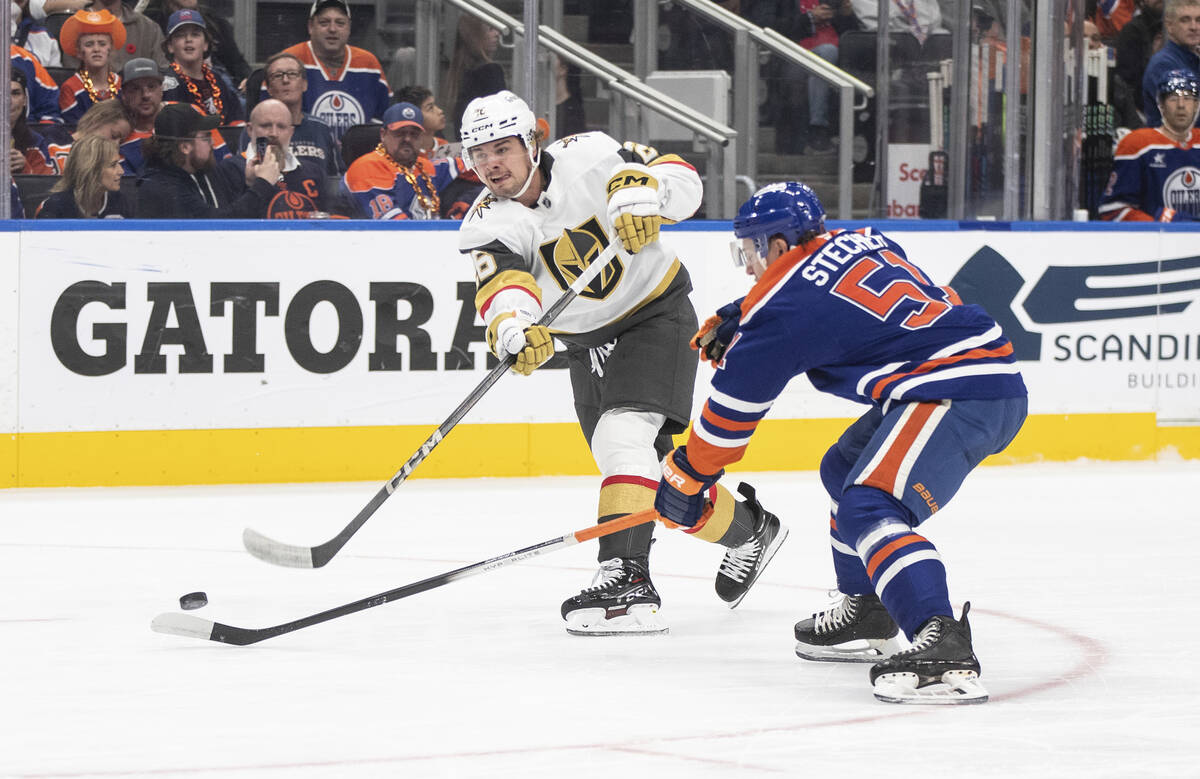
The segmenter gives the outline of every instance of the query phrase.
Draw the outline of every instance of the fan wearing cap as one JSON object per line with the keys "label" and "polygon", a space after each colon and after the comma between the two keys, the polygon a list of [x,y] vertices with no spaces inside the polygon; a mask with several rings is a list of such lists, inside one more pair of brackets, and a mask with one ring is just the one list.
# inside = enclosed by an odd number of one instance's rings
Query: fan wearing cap
{"label": "fan wearing cap", "polygon": [[481,188],[474,176],[459,179],[467,171],[459,158],[431,160],[419,156],[419,144],[425,131],[421,109],[410,103],[397,103],[385,112],[378,146],[352,163],[343,179],[343,187],[358,206],[362,216],[374,219],[427,219],[450,218],[460,219]]}
{"label": "fan wearing cap", "polygon": [[125,28],[118,19],[106,10],[92,11],[82,9],[66,20],[60,33],[60,42],[65,53],[76,58],[80,63],[76,72],[61,84],[59,90],[59,106],[64,122],[75,125],[89,107],[99,102],[117,98],[121,78],[112,70],[111,53],[125,44]]}
{"label": "fan wearing cap", "polygon": [[339,139],[350,126],[367,123],[382,117],[390,102],[391,91],[378,60],[371,52],[348,44],[351,23],[349,6],[341,0],[315,0],[310,10],[308,25],[309,40],[289,47],[283,53],[294,55],[305,67],[308,86],[304,95],[303,110],[330,126],[335,139]]}
{"label": "fan wearing cap", "polygon": [[1101,218],[1110,221],[1200,221],[1200,130],[1194,126],[1200,107],[1200,79],[1193,71],[1180,69],[1167,72],[1157,87],[1157,105],[1160,110],[1162,124],[1158,127],[1135,129],[1120,140],[1114,155],[1113,171],[1098,212]]}
{"label": "fan wearing cap", "polygon": [[[122,24],[125,34],[123,46],[114,46],[111,56],[110,65],[114,71],[119,71],[130,58],[147,57],[153,59],[162,67],[166,67],[166,58],[161,48],[163,34],[159,26],[144,15],[134,10],[132,3],[126,4],[119,0],[91,0],[86,10],[93,12],[106,11],[114,17]],[[74,69],[79,67],[80,61],[78,57],[69,53],[64,45],[62,58],[63,66]],[[31,10],[36,19],[36,2],[31,2]]]}
{"label": "fan wearing cap", "polygon": [[244,88],[244,82],[253,70],[238,46],[230,20],[212,9],[210,5],[193,0],[149,0],[144,10],[145,15],[157,24],[165,35],[168,28],[170,17],[174,12],[183,9],[190,9],[198,12],[204,17],[212,40],[210,47],[210,60],[217,67],[226,71],[241,90]]}
{"label": "fan wearing cap", "polygon": [[206,60],[212,40],[203,17],[196,10],[182,9],[172,14],[169,20],[167,38],[163,46],[171,61],[163,85],[165,101],[172,102],[189,103],[199,106],[205,113],[218,117],[220,125],[244,125],[244,110],[235,86],[224,72],[212,68]]}
{"label": "fan wearing cap", "polygon": [[202,114],[189,104],[171,104],[163,107],[156,118],[154,136],[145,142],[146,169],[137,186],[136,213],[139,218],[201,219],[210,218],[264,218],[269,203],[276,193],[276,183],[282,179],[280,167],[274,155],[268,155],[264,160],[248,161],[245,168],[245,188],[239,192],[238,187],[214,171],[212,132],[217,126],[218,117]]}

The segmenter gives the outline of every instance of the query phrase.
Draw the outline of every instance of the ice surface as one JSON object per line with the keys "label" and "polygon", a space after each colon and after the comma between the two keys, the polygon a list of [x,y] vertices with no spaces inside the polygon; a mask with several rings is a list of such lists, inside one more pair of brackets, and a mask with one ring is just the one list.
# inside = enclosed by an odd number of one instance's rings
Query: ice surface
{"label": "ice surface", "polygon": [[596,482],[586,478],[406,482],[330,565],[317,571],[274,568],[246,554],[239,543],[245,525],[290,543],[317,543],[333,535],[371,498],[379,484],[0,491],[0,629],[3,639],[0,777],[554,777],[619,779],[688,777],[1023,776],[1052,777],[1197,776],[1200,688],[1190,661],[1200,633],[1195,594],[1200,588],[1200,462],[1161,464],[1072,463],[981,469],[923,530],[937,545],[949,568],[952,600],[973,602],[972,621],[991,703],[967,707],[903,707],[873,700],[865,666],[805,662],[793,656],[792,624],[824,606],[833,580],[828,556],[826,502],[814,473],[743,475],[793,530],[768,572],[737,610],[729,611],[711,591],[721,549],[660,528],[651,566],[672,631],[663,637],[568,637],[558,613],[560,601],[591,581],[595,545],[578,546],[249,647],[237,647],[150,632],[151,617],[177,609],[180,594],[204,589],[211,603],[190,615],[253,628],[284,622],[588,526],[593,522]]}

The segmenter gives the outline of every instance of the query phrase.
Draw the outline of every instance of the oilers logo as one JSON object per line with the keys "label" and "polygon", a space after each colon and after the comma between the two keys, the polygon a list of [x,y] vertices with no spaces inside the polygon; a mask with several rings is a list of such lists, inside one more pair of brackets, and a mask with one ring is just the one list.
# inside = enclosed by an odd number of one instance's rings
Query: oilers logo
{"label": "oilers logo", "polygon": [[271,219],[305,219],[318,210],[312,199],[305,194],[299,192],[284,190],[276,194],[268,206],[266,218]]}
{"label": "oilers logo", "polygon": [[1164,183],[1162,196],[1164,205],[1180,213],[1185,213],[1195,218],[1200,218],[1200,170],[1189,165],[1178,169],[1171,174]]}
{"label": "oilers logo", "polygon": [[335,138],[340,138],[350,126],[367,122],[365,112],[360,102],[348,93],[337,90],[331,90],[321,94],[311,108],[312,115],[330,127]]}

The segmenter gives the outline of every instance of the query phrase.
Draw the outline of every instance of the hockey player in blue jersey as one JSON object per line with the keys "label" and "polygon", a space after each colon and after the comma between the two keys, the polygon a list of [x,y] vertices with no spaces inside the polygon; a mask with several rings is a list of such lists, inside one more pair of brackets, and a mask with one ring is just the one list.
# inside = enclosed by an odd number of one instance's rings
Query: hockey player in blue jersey
{"label": "hockey player in blue jersey", "polygon": [[[796,653],[805,659],[876,663],[869,674],[877,698],[890,702],[971,703],[985,702],[964,603],[960,620],[953,619],[945,568],[934,546],[916,529],[955,494],[967,474],[987,456],[1005,449],[1026,416],[1027,393],[1007,337],[982,307],[962,304],[951,289],[934,285],[893,240],[870,229],[826,232],[821,202],[807,186],[792,182],[764,187],[741,207],[734,222],[735,256],[757,280],[747,296],[724,308],[702,326],[692,344],[717,367],[711,393],[685,444],[667,455],[654,504],[662,516],[680,525],[692,526],[703,516],[705,492],[742,456],[756,428],[791,378],[804,373],[816,389],[871,406],[842,435],[821,460],[820,477],[833,502],[830,533],[839,597],[829,609],[795,625]],[[900,629],[912,642],[911,648],[890,656],[885,651]]]}
{"label": "hockey player in blue jersey", "polygon": [[1161,126],[1133,130],[1120,141],[1114,155],[1114,167],[1098,212],[1102,219],[1113,221],[1200,221],[1200,128],[1193,127],[1200,107],[1200,79],[1191,70],[1172,70],[1165,75],[1157,86],[1157,100],[1161,115]]}

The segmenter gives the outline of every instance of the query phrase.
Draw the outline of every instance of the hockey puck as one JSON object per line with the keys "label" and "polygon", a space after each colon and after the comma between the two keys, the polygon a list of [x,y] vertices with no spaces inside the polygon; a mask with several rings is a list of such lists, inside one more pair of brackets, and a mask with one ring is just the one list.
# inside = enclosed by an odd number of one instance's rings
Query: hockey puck
{"label": "hockey puck", "polygon": [[207,605],[208,601],[206,593],[200,592],[189,593],[181,596],[179,600],[181,608],[185,610],[193,610],[201,608]]}

